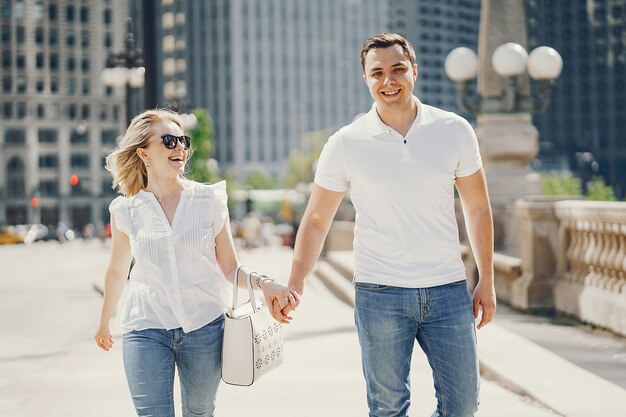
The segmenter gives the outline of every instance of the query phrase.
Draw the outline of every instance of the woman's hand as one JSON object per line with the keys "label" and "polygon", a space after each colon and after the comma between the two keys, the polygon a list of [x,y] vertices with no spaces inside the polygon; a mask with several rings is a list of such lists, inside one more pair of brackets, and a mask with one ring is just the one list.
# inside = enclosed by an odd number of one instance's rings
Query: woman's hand
{"label": "woman's hand", "polygon": [[282,311],[288,304],[294,311],[300,302],[298,293],[296,291],[282,285],[276,283],[272,280],[266,278],[259,283],[267,304],[274,319],[279,322],[285,324],[289,323],[292,317],[282,313]]}
{"label": "woman's hand", "polygon": [[108,325],[101,325],[98,330],[94,337],[97,345],[103,350],[108,351],[112,348],[115,342],[112,336]]}

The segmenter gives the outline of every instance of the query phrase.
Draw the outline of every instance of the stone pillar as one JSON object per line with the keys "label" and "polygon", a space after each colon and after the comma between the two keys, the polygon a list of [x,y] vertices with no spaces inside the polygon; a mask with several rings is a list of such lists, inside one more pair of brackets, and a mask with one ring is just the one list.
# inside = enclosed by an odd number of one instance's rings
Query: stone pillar
{"label": "stone pillar", "polygon": [[555,212],[555,201],[527,200],[521,199],[515,203],[514,208],[518,226],[520,255],[522,262],[522,274],[511,286],[510,301],[512,305],[523,310],[552,310],[554,306],[553,290],[558,278],[558,261],[560,252],[559,227],[559,221]]}
{"label": "stone pillar", "polygon": [[481,151],[494,217],[494,234],[495,246],[497,250],[516,255],[519,253],[518,240],[513,209],[513,204],[518,198],[531,195],[541,195],[541,177],[530,169],[530,161],[538,154],[538,130],[533,126],[530,114],[484,114],[478,116],[476,131]]}

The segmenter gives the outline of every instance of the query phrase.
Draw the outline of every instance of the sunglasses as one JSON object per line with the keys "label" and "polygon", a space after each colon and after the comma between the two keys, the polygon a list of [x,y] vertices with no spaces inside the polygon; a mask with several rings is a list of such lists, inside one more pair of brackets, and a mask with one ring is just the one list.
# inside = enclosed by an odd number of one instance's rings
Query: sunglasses
{"label": "sunglasses", "polygon": [[161,138],[165,147],[168,149],[174,149],[179,142],[183,147],[183,148],[189,150],[191,143],[190,137],[185,135],[181,136],[177,136],[170,134],[163,134]]}

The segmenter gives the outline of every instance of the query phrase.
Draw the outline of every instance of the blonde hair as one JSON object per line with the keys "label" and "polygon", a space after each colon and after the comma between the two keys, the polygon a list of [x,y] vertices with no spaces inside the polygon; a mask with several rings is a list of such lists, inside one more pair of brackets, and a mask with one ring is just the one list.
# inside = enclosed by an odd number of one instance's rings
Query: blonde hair
{"label": "blonde hair", "polygon": [[106,158],[105,168],[113,175],[112,188],[117,189],[125,196],[132,196],[136,194],[147,185],[147,169],[144,163],[137,154],[137,149],[147,146],[153,133],[151,128],[153,124],[171,121],[184,130],[179,114],[167,109],[156,109],[146,111],[134,117],[124,135],[116,147]]}

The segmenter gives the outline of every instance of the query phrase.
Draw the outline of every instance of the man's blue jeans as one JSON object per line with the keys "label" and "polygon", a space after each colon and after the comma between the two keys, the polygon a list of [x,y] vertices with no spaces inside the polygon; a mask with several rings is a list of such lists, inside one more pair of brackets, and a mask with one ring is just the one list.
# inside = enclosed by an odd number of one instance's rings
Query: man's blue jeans
{"label": "man's blue jeans", "polygon": [[221,377],[221,354],[224,320],[223,315],[201,328],[188,333],[183,332],[180,328],[172,330],[152,329],[131,332],[123,334],[123,356],[125,371],[134,405],[138,416],[143,417],[174,417],[173,389],[175,370],[177,365],[180,379],[183,417],[214,417],[215,397]]}
{"label": "man's blue jeans", "polygon": [[480,381],[479,376],[472,301],[465,281],[435,287],[412,289],[356,282],[355,316],[361,348],[363,369],[366,382],[370,417],[407,417],[410,403],[410,392],[409,377],[412,352],[416,339],[425,353],[432,370],[437,400],[437,408],[431,417],[471,417],[477,411]]}

